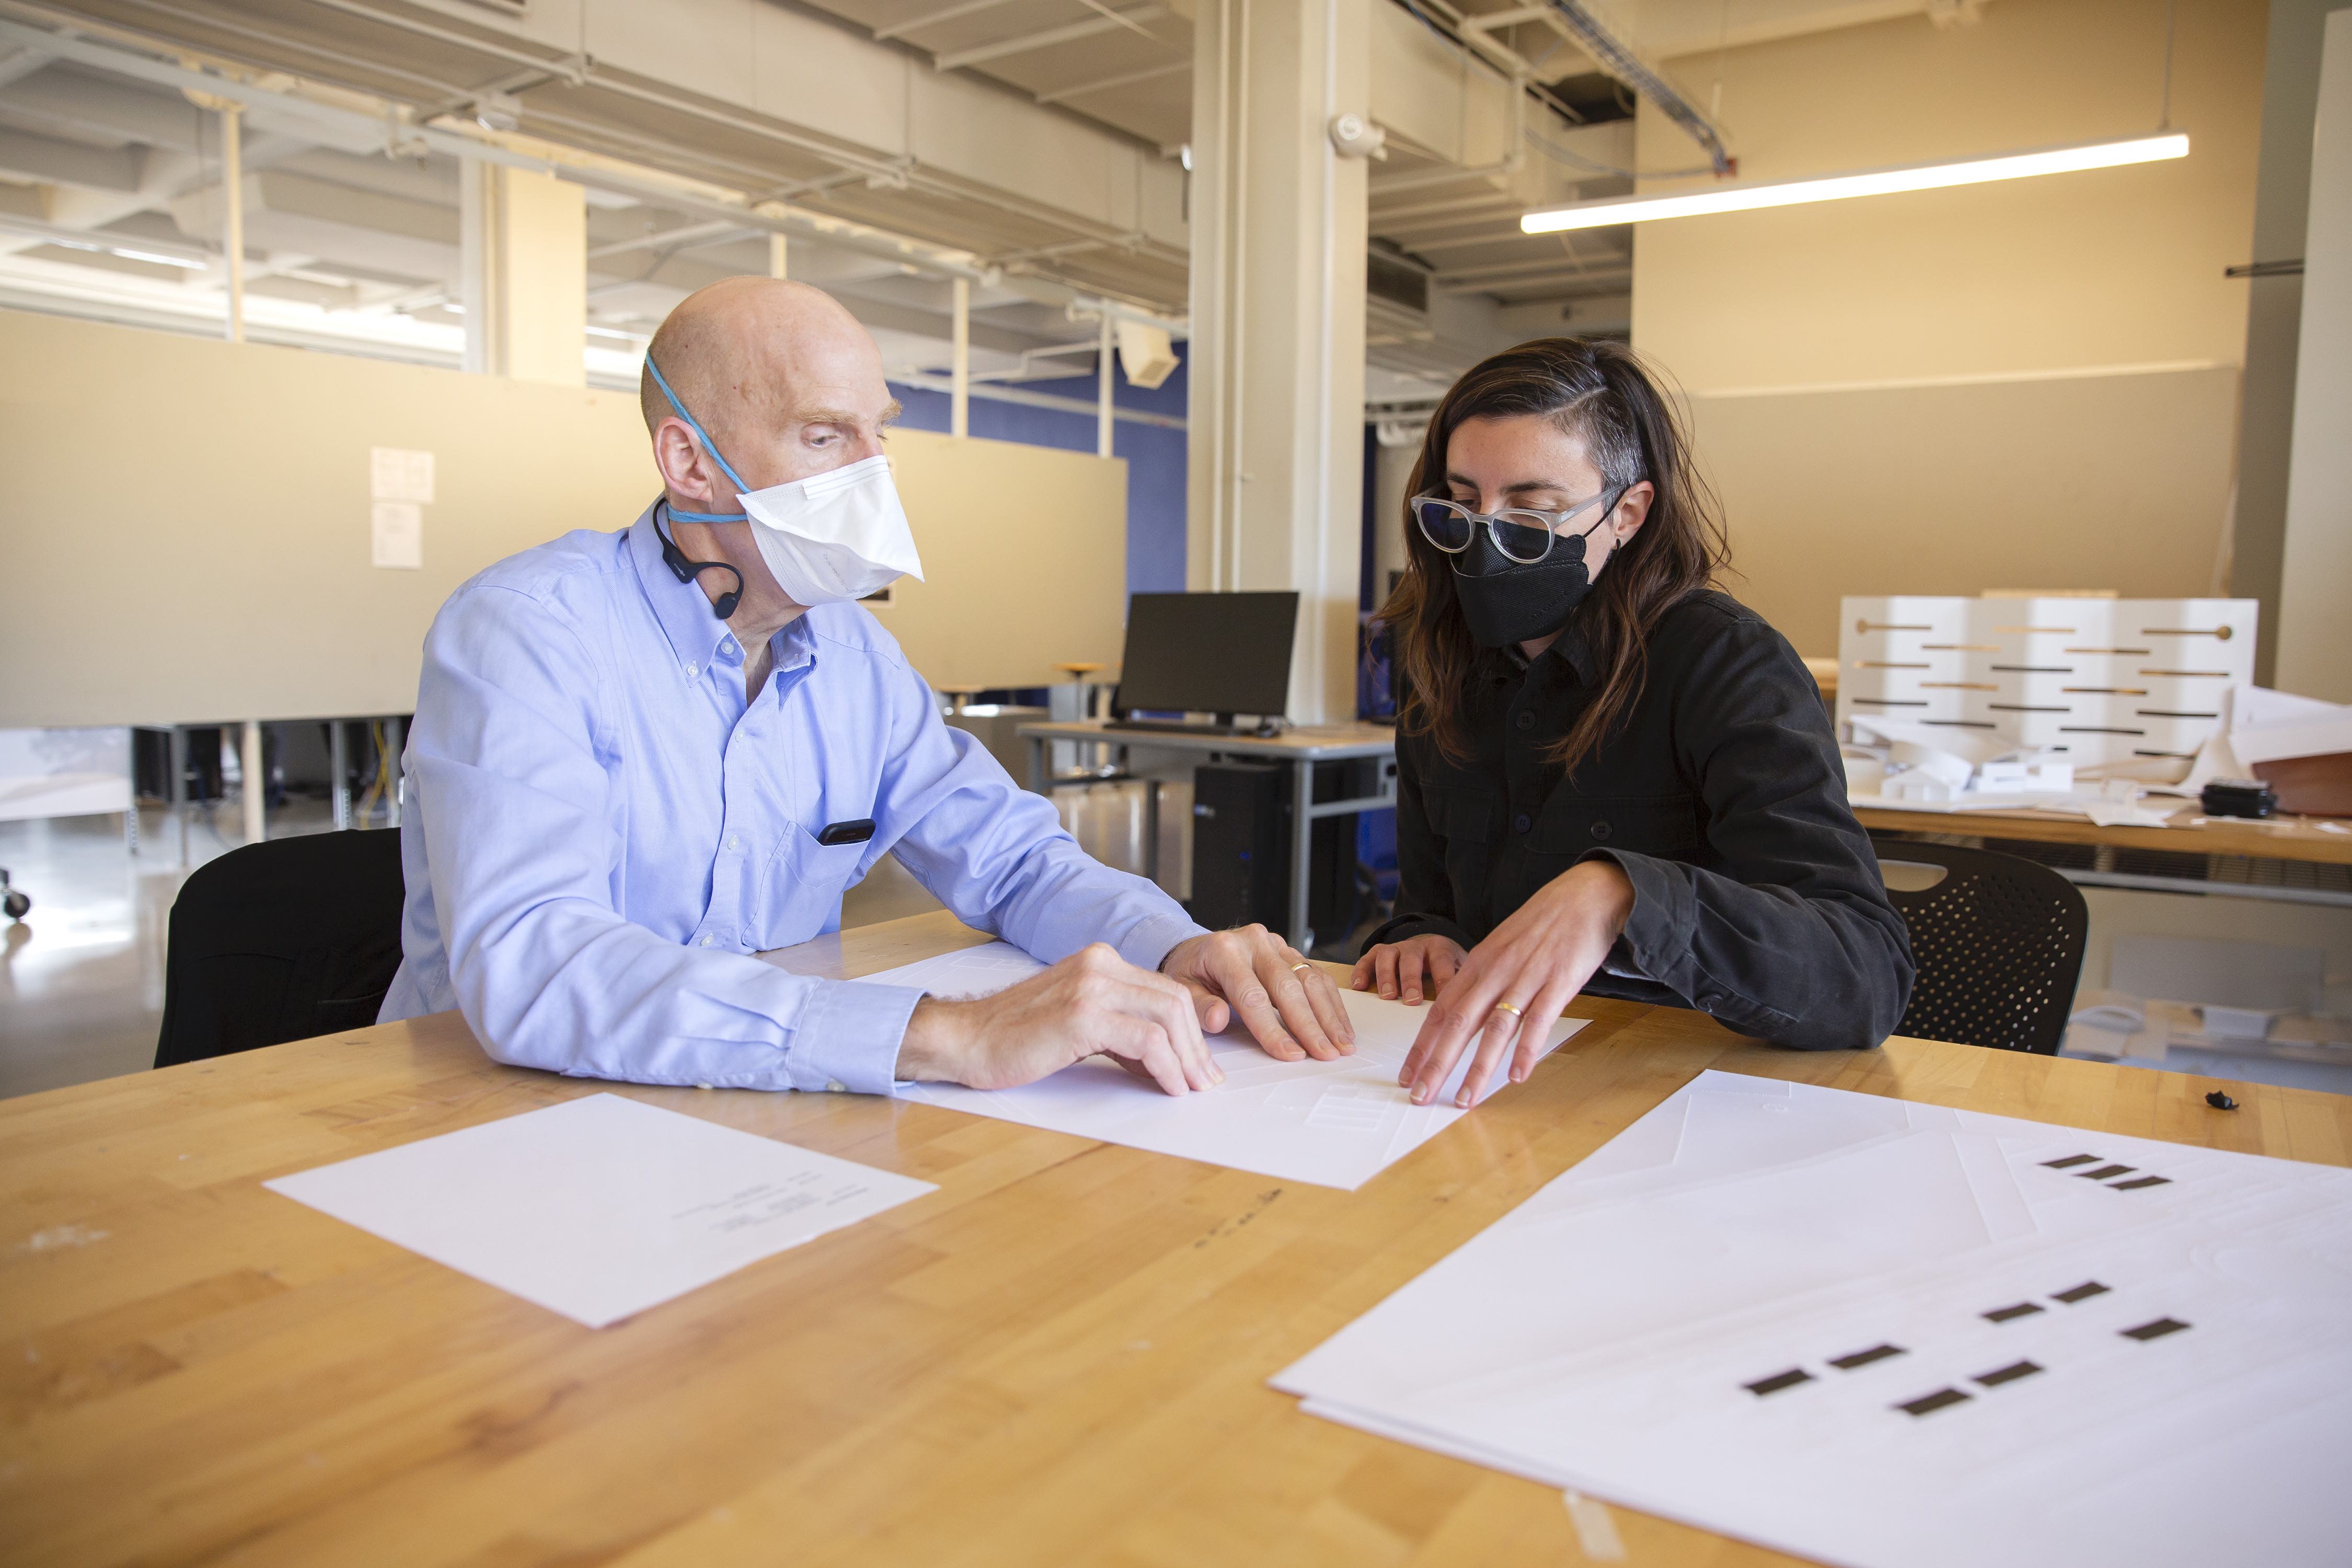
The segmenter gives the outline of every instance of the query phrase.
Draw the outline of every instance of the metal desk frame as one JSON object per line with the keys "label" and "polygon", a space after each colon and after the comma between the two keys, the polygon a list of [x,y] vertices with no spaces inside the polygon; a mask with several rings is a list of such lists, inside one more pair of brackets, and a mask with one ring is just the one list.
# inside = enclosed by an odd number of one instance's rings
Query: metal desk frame
{"label": "metal desk frame", "polygon": [[[1294,728],[1276,737],[1160,731],[1112,730],[1098,721],[1039,722],[1021,726],[1015,732],[1029,744],[1029,789],[1045,795],[1056,787],[1139,777],[1127,763],[1129,748],[1194,752],[1202,763],[1229,759],[1286,763],[1291,769],[1293,817],[1289,903],[1285,938],[1302,952],[1311,952],[1314,934],[1309,923],[1312,821],[1394,806],[1397,800],[1394,731],[1387,727],[1360,724]],[[1317,763],[1385,759],[1375,795],[1318,803],[1312,798]],[[1082,773],[1057,779],[1049,771],[1050,746],[1056,742],[1109,745],[1119,754],[1118,774]],[[1144,876],[1157,882],[1159,871],[1160,780],[1142,776],[1145,791]]]}

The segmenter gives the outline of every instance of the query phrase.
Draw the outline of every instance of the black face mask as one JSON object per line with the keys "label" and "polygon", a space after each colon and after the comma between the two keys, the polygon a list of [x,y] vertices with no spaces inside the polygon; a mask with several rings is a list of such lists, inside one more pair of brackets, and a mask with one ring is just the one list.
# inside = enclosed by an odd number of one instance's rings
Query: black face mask
{"label": "black face mask", "polygon": [[1543,560],[1530,563],[1512,561],[1495,547],[1486,528],[1474,528],[1469,546],[1451,559],[1455,591],[1471,637],[1481,647],[1496,648],[1537,638],[1560,630],[1593,587],[1584,561],[1586,540],[1582,535],[1561,535]]}

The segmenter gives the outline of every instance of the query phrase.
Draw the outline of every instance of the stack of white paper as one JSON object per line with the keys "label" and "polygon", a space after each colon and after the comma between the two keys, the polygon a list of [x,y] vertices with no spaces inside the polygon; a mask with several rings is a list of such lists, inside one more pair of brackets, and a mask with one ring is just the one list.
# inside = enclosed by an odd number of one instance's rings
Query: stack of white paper
{"label": "stack of white paper", "polygon": [[935,1190],[930,1184],[606,1093],[602,1093],[268,1182],[268,1188],[590,1327],[602,1328],[763,1258]]}
{"label": "stack of white paper", "polygon": [[[1283,1178],[1352,1190],[1466,1114],[1452,1105],[1473,1058],[1466,1050],[1433,1103],[1416,1108],[1395,1080],[1427,1012],[1360,992],[1341,993],[1357,1034],[1355,1054],[1332,1061],[1279,1062],[1265,1055],[1244,1031],[1234,1029],[1208,1041],[1226,1080],[1213,1090],[1174,1098],[1101,1058],[1087,1058],[1036,1084],[992,1092],[930,1083],[908,1088],[906,1097],[950,1109]],[[1042,963],[1000,942],[866,977],[868,982],[923,988],[949,999],[990,994],[1042,970]],[[1547,1054],[1589,1020],[1562,1019],[1544,1047]],[[1498,1072],[1481,1101],[1508,1083]]]}
{"label": "stack of white paper", "polygon": [[1527,1203],[1274,1380],[1319,1415],[1781,1550],[1856,1568],[2080,1568],[2095,1563],[2341,1563],[2352,1560],[2352,1515],[2339,1488],[2352,1428],[2352,1172],[2127,1138],[1709,1071]]}

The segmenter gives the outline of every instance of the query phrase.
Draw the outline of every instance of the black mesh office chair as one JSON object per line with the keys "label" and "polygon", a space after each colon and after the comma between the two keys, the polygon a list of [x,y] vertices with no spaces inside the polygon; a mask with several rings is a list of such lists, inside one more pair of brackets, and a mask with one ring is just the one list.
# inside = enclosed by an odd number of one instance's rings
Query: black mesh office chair
{"label": "black mesh office chair", "polygon": [[235,849],[198,869],[184,884],[170,914],[163,1012],[155,1066],[161,1068],[372,1024],[401,960],[400,922],[404,887],[397,829],[323,833],[268,841]]}
{"label": "black mesh office chair", "polygon": [[2017,856],[1909,840],[1876,843],[1882,863],[1916,863],[1943,868],[1947,875],[1929,888],[1904,891],[1890,878],[1887,895],[1908,924],[1917,973],[1914,991],[1897,1032],[1909,1037],[2055,1055],[2065,1030],[2085,949],[2088,910],[2079,889],[2054,870]]}

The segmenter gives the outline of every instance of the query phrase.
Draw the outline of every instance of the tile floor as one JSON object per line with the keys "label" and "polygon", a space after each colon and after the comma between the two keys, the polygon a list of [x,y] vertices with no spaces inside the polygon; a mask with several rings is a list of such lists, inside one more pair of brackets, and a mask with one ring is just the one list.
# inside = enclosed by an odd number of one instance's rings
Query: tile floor
{"label": "tile floor", "polygon": [[[0,1097],[15,1096],[145,1069],[152,1060],[161,1019],[168,910],[187,871],[242,843],[241,809],[235,798],[187,813],[184,865],[179,827],[163,807],[142,811],[141,854],[127,853],[119,815],[0,823],[0,864],[34,902],[25,921],[0,923]],[[1113,783],[1055,792],[1063,821],[1090,853],[1120,868],[1139,869],[1143,812],[1140,786]],[[844,923],[854,927],[940,907],[895,860],[887,858],[844,900]],[[1171,784],[1162,790],[1160,880],[1181,898],[1186,893],[1190,786]],[[271,837],[331,829],[326,803],[297,800],[269,815]]]}

